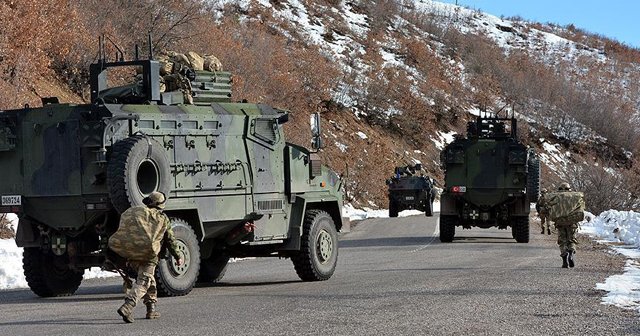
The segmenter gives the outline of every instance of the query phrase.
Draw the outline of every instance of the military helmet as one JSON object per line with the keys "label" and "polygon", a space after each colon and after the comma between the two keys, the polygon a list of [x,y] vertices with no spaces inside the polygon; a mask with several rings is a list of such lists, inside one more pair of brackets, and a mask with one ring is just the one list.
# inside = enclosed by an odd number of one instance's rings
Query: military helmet
{"label": "military helmet", "polygon": [[558,189],[560,191],[569,191],[571,190],[571,186],[566,182],[562,182],[564,183],[561,183]]}
{"label": "military helmet", "polygon": [[153,192],[143,199],[143,202],[146,206],[151,207],[155,207],[160,209],[164,209],[166,200],[166,196],[161,192],[153,191],[155,192]]}

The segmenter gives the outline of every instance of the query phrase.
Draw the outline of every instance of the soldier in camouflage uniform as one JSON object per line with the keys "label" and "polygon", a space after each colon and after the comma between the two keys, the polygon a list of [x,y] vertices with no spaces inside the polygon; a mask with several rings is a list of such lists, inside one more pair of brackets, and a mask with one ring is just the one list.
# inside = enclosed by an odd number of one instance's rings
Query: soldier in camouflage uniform
{"label": "soldier in camouflage uniform", "polygon": [[142,299],[147,309],[146,319],[154,319],[160,316],[154,307],[157,300],[156,282],[154,276],[155,269],[159,260],[158,255],[164,242],[168,243],[168,250],[175,259],[177,266],[182,264],[181,254],[178,250],[169,219],[162,211],[166,200],[164,193],[154,192],[144,199],[145,206],[137,206],[129,208],[122,214],[118,230],[109,239],[109,248],[127,260],[128,265],[137,270],[137,277],[135,282],[125,295],[125,302],[117,311],[126,323],[133,323],[133,311],[138,301]]}
{"label": "soldier in camouflage uniform", "polygon": [[549,216],[548,210],[546,207],[546,201],[547,203],[546,197],[547,189],[543,188],[541,191],[541,194],[536,203],[536,211],[537,211],[541,221],[541,234],[545,234],[545,225],[546,229],[548,235],[551,235],[551,222]]}
{"label": "soldier in camouflage uniform", "polygon": [[[558,233],[558,243],[561,255],[563,261],[562,268],[574,267],[575,244],[577,244],[576,233],[578,226],[578,222],[582,219],[578,220],[570,218],[560,218],[555,221],[555,225]],[[569,184],[565,182],[560,185],[558,189],[559,192],[570,192],[571,188]]]}

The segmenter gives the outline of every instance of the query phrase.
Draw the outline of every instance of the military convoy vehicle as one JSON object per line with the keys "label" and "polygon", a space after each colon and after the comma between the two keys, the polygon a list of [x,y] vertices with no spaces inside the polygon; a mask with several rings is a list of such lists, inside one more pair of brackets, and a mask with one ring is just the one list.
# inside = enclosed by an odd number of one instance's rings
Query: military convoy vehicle
{"label": "military convoy vehicle", "polygon": [[[197,281],[216,282],[224,275],[229,259],[233,257],[285,257],[291,259],[298,275],[304,281],[327,280],[334,273],[338,255],[337,233],[342,227],[342,179],[323,165],[317,153],[286,141],[282,126],[288,119],[288,112],[265,105],[231,102],[231,73],[189,69],[182,74],[189,80],[191,104],[185,102],[184,91],[164,92],[160,89],[159,62],[150,57],[144,61],[139,59],[108,61],[101,47],[99,62],[90,66],[91,104],[60,104],[55,98],[43,99],[43,107],[0,111],[0,196],[0,213],[13,212],[19,215],[16,244],[24,249],[24,274],[32,291],[42,297],[70,295],[80,286],[85,268],[106,265],[108,239],[116,231],[121,213],[131,206],[141,205],[144,197],[156,190],[168,195],[165,212],[170,218],[185,263],[177,266],[172,258],[161,260],[155,273],[159,294],[166,296],[186,295]],[[134,69],[138,83],[112,88],[109,72]],[[316,124],[313,143],[319,144],[320,131]]]}
{"label": "military convoy vehicle", "polygon": [[536,202],[539,195],[539,160],[533,151],[517,140],[517,121],[514,117],[508,118],[478,116],[476,120],[468,123],[467,137],[456,139],[445,147],[441,153],[441,163],[445,173],[445,186],[441,197],[440,238],[441,242],[450,242],[454,239],[456,227],[468,228],[475,227],[484,228],[497,227],[504,230],[511,226],[513,236],[518,243],[527,243],[529,239],[529,222],[530,202]]}
{"label": "military convoy vehicle", "polygon": [[389,217],[397,217],[399,212],[404,210],[413,209],[425,212],[425,216],[433,216],[433,205],[436,195],[436,191],[431,178],[420,173],[422,169],[421,164],[400,167],[396,167],[394,176],[390,179],[386,180],[388,187],[389,209]]}

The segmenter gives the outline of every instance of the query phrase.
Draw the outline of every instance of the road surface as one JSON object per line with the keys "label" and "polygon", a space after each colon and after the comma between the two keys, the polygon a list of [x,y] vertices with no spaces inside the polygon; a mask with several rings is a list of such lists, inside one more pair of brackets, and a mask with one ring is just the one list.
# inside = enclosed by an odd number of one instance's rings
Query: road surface
{"label": "road surface", "polygon": [[160,298],[158,308],[163,315],[156,321],[144,320],[145,307],[140,303],[135,312],[136,323],[126,325],[115,312],[122,302],[121,283],[118,278],[86,280],[74,297],[39,299],[28,290],[0,291],[0,335],[414,335],[621,335],[640,334],[639,318],[636,313],[600,304],[603,292],[593,289],[597,283],[622,270],[623,260],[584,240],[578,249],[576,269],[562,269],[554,236],[540,235],[536,227],[532,228],[530,244],[516,244],[509,231],[490,229],[458,230],[454,243],[442,244],[438,240],[437,217],[412,216],[399,218],[369,219],[358,223],[350,233],[341,235],[338,268],[329,281],[305,283],[299,280],[290,261],[285,259],[251,259],[231,264],[220,285],[196,288],[186,297]]}

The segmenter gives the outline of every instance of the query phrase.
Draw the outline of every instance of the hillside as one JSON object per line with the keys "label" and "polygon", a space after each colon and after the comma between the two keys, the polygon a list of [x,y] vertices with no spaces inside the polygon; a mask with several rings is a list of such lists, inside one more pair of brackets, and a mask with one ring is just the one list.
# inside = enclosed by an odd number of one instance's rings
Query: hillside
{"label": "hillside", "polygon": [[155,50],[189,50],[217,55],[234,75],[234,99],[262,102],[292,110],[292,121],[286,126],[296,143],[308,145],[308,113],[322,112],[326,148],[320,153],[327,164],[346,177],[347,200],[359,206],[386,208],[385,180],[396,166],[418,161],[440,182],[439,153],[443,143],[455,133],[464,133],[466,122],[482,111],[515,112],[520,120],[522,139],[540,153],[543,163],[543,185],[551,189],[560,179],[569,181],[587,194],[589,210],[596,213],[612,208],[623,210],[639,208],[640,183],[635,181],[638,169],[635,157],[639,151],[640,51],[602,36],[589,34],[573,26],[562,27],[514,18],[499,18],[474,10],[427,0],[348,1],[264,0],[151,0],[133,4],[123,0],[40,1],[37,6],[25,0],[0,3],[0,24],[7,28],[0,31],[0,88],[5,94],[0,97],[0,109],[18,108],[26,103],[38,107],[40,97],[55,95],[65,102],[84,102],[87,96],[87,69],[96,54],[98,35],[105,34],[128,52],[137,42],[146,51],[146,31],[151,31]]}

